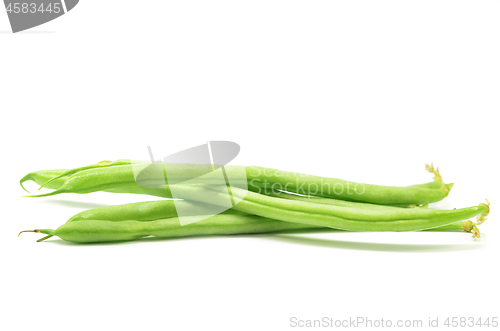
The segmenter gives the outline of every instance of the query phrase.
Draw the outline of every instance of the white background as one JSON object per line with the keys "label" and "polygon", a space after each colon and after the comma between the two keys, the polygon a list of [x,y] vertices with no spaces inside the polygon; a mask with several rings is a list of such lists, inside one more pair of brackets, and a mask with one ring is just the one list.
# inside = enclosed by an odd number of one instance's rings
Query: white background
{"label": "white background", "polygon": [[[3,187],[1,191],[2,212],[0,324],[4,330],[290,330],[290,317],[305,319],[364,317],[385,320],[439,318],[441,326],[446,317],[499,317],[499,300],[498,139],[498,112],[500,104],[500,1],[156,1],[82,0],[70,13],[54,21],[19,34],[11,34],[6,13],[0,9],[0,95]],[[386,185],[408,185],[430,181],[432,176],[424,171],[424,163],[438,164],[445,180],[456,184],[448,198],[432,207],[450,208],[472,206],[489,199],[493,209],[478,242],[468,233],[330,233],[295,235],[266,235],[201,238],[99,245],[74,245],[55,239],[36,244],[37,234],[16,235],[20,230],[58,227],[74,214],[88,208],[151,199],[145,196],[104,194],[65,195],[36,199],[24,198],[17,181],[29,171],[73,167],[122,158],[148,159],[146,146],[151,145],[158,158],[209,140],[231,140],[243,148],[235,162]]]}

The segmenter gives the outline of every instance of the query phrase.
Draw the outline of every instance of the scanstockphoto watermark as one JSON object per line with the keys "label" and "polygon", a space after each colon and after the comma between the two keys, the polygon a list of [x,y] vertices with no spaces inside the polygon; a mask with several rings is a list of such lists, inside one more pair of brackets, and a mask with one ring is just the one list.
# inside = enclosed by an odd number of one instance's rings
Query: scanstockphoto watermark
{"label": "scanstockphoto watermark", "polygon": [[322,195],[363,195],[365,191],[365,185],[361,183],[356,183],[344,181],[327,179],[323,177],[310,176],[294,172],[289,172],[271,169],[262,168],[253,166],[255,167],[247,167],[248,182],[249,188],[253,191],[258,193],[278,195],[283,192],[292,192],[298,194],[307,196]]}
{"label": "scanstockphoto watermark", "polygon": [[302,319],[295,317],[291,317],[289,326],[295,328],[368,328],[377,328],[396,327],[419,328],[423,327],[424,323],[422,319],[408,320],[394,320],[381,318],[373,319],[366,317],[351,317],[344,319],[337,319],[329,317],[323,317],[320,319]]}
{"label": "scanstockphoto watermark", "polygon": [[[177,215],[181,225],[191,224],[221,213],[232,208],[244,198],[248,189],[245,167],[227,165],[240,153],[240,146],[236,143],[228,141],[208,141],[204,144],[195,146],[158,159],[154,157],[152,149],[148,147],[150,161],[131,162],[136,184],[147,189],[159,190],[173,199]],[[185,198],[197,204],[198,214],[193,214],[192,204],[188,205],[182,202]],[[232,194],[237,189],[244,193],[240,195]],[[193,186],[199,190],[192,190]]]}
{"label": "scanstockphoto watermark", "polygon": [[338,319],[330,317],[324,317],[317,319],[303,319],[296,317],[289,318],[289,326],[293,328],[380,328],[434,328],[438,329],[443,328],[474,328],[478,327],[485,328],[498,328],[499,324],[498,317],[492,317],[486,316],[480,317],[464,316],[456,317],[429,317],[425,319],[392,319],[380,318],[358,317],[351,317],[343,319]]}

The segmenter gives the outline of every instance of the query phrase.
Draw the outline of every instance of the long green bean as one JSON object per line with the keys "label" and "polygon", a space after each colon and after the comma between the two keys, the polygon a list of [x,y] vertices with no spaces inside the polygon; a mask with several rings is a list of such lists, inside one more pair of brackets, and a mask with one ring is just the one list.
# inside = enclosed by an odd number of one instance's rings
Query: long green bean
{"label": "long green bean", "polygon": [[[440,182],[440,188],[416,187],[393,187],[355,183],[336,179],[315,176],[284,172],[277,170],[258,167],[245,167],[247,178],[239,178],[242,184],[244,180],[248,180],[248,188],[259,192],[263,188],[282,189],[286,191],[300,193],[304,192],[308,195],[323,196],[351,201],[356,201],[376,204],[393,205],[423,204],[438,201],[447,196],[451,186]],[[63,193],[87,193],[99,191],[110,191],[118,193],[131,193],[146,194],[168,198],[172,196],[167,182],[165,188],[154,188],[141,186],[136,183],[132,165],[118,165],[113,166],[93,168],[79,171],[68,177],[62,185],[53,192],[31,196],[35,197],[48,196]],[[194,167],[188,168],[184,165],[169,165],[176,173],[176,178],[190,179],[193,172],[199,173],[201,168]],[[242,167],[234,166],[226,166],[228,172],[241,173]],[[142,181],[144,185],[149,180],[151,184],[158,183],[160,178],[153,176]],[[317,190],[311,191],[312,186],[317,188],[321,187],[321,192]],[[201,181],[210,185],[210,179]],[[328,187],[328,192],[323,191],[323,187]],[[337,191],[338,186],[343,191]],[[304,191],[304,186],[308,188]]]}
{"label": "long green bean", "polygon": [[[55,189],[59,189],[69,177],[65,174],[79,172],[84,170],[93,169],[89,166],[87,167],[83,167],[75,169],[47,170],[35,171],[28,174],[21,179],[20,183],[22,188],[29,193],[31,193],[24,188],[23,183],[27,181],[33,181],[41,187],[43,184],[46,188]],[[342,206],[349,206],[356,202],[348,201],[330,198],[325,198],[314,196],[309,196],[305,197],[301,195],[294,195],[279,191],[269,191],[265,190],[263,185],[260,189],[260,193],[262,194],[290,199],[296,199],[305,201],[315,199],[311,202],[337,205]],[[101,191],[116,193],[127,193],[154,194],[160,197],[169,197],[168,194],[164,194],[166,189],[156,190],[156,193],[152,190],[144,189],[134,183],[128,187],[119,187],[104,189]],[[438,182],[431,182],[427,183],[409,186],[412,187],[417,187],[438,189],[442,185]],[[379,206],[375,204],[361,203],[357,206],[367,205],[372,206]],[[451,188],[453,184],[445,184]],[[407,207],[411,205],[401,205],[401,207]]]}
{"label": "long green bean", "polygon": [[[121,221],[126,220],[149,221],[159,219],[164,219],[178,216],[176,208],[180,208],[185,211],[190,211],[183,216],[209,215],[215,212],[211,205],[206,203],[193,201],[180,201],[166,200],[160,200],[158,201],[150,201],[133,203],[122,205],[101,207],[88,210],[79,213],[70,218],[68,222],[76,221],[95,220]],[[402,209],[397,207],[372,205],[351,202],[339,201],[345,203],[351,208],[376,208],[382,211],[397,209]],[[471,226],[464,226],[464,221],[459,221],[449,225],[437,228],[442,230],[455,229],[463,229],[470,233]],[[232,208],[223,212],[223,214],[248,214]],[[309,201],[323,200],[320,198],[316,198]]]}
{"label": "long green bean", "polygon": [[181,226],[178,218],[172,218],[149,221],[150,222],[132,221],[122,221],[118,222],[98,220],[88,220],[84,221],[68,222],[54,230],[50,229],[39,229],[25,232],[33,232],[46,234],[49,236],[57,236],[66,241],[82,243],[108,242],[133,240],[149,236],[161,238],[170,238],[205,235],[222,235],[264,233],[287,230],[319,228],[313,226],[301,224],[284,222],[268,219],[253,215],[226,215],[216,215],[197,222]]}
{"label": "long green bean", "polygon": [[[354,231],[413,231],[434,228],[477,216],[482,220],[489,212],[489,206],[485,204],[467,208],[452,210],[436,210],[416,208],[404,208],[384,211],[360,209],[328,205],[317,204],[300,201],[287,201],[282,199],[269,197],[233,188],[233,195],[240,200],[233,208],[240,211],[279,220]],[[209,189],[189,187],[179,187],[183,192],[184,198],[209,203],[222,203],[227,199],[225,195],[214,188]]]}

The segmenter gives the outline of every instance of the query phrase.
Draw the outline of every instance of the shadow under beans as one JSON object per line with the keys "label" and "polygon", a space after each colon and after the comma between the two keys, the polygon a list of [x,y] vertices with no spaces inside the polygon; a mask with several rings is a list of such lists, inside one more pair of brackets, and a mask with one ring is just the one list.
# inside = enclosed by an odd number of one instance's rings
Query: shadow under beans
{"label": "shadow under beans", "polygon": [[[183,240],[181,241],[192,240],[207,240],[225,238],[254,238],[265,234],[238,234],[234,235],[205,235],[193,236],[170,238],[161,238],[150,236],[132,240],[106,242],[86,243],[76,243],[65,241],[55,236],[40,243],[45,243],[56,244],[66,246],[103,246],[114,245],[135,244],[151,242],[157,242],[161,241],[165,242]],[[340,230],[330,229],[310,229],[302,230],[299,229],[295,230],[285,230],[273,233],[274,235],[279,234],[296,234],[319,233],[341,232]]]}
{"label": "shadow under beans", "polygon": [[273,236],[267,235],[260,235],[259,238],[269,240],[289,243],[303,245],[339,249],[370,251],[397,252],[405,252],[409,253],[414,252],[445,252],[469,250],[474,250],[482,247],[482,243],[477,242],[472,245],[448,244],[439,245],[431,244],[405,244],[375,243],[337,240],[331,239],[324,239],[293,236],[285,234],[278,234]]}
{"label": "shadow under beans", "polygon": [[43,242],[53,244],[67,246],[97,246],[120,245],[130,245],[143,243],[167,242],[181,240],[210,240],[224,238],[255,238],[282,242],[287,243],[335,249],[370,251],[397,252],[448,252],[455,251],[474,250],[483,247],[482,242],[477,242],[472,245],[446,244],[441,245],[429,244],[402,244],[380,243],[374,243],[315,238],[299,236],[294,236],[294,234],[323,233],[336,233],[344,231],[329,229],[313,229],[309,230],[290,230],[278,232],[271,234],[222,235],[198,236],[171,238],[146,237],[130,241],[123,241],[92,243],[77,243],[67,242],[56,237]]}
{"label": "shadow under beans", "polygon": [[43,203],[55,204],[60,206],[74,208],[81,208],[88,209],[101,207],[110,206],[107,204],[103,204],[87,202],[72,201],[62,200],[43,200]]}
{"label": "shadow under beans", "polygon": [[129,245],[159,242],[166,242],[182,240],[182,241],[195,240],[201,240],[199,239],[209,240],[218,239],[226,237],[233,238],[241,237],[242,238],[251,236],[245,235],[213,235],[209,236],[193,236],[187,237],[169,238],[145,237],[134,240],[117,241],[107,242],[85,243],[77,243],[65,241],[56,237],[54,237],[40,243],[41,244],[43,243],[60,245],[65,246],[104,246],[125,245]]}

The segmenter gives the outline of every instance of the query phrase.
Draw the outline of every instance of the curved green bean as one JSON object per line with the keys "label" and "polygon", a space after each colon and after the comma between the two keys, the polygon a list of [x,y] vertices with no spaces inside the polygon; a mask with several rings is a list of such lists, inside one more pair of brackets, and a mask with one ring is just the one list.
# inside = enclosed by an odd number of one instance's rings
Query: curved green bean
{"label": "curved green bean", "polygon": [[[166,200],[161,200],[157,201],[150,201],[133,203],[121,205],[101,207],[88,210],[79,213],[70,218],[67,222],[77,221],[94,220],[122,221],[125,220],[150,221],[160,219],[164,219],[178,216],[176,209],[178,207],[185,211],[190,210],[184,216],[207,215],[213,215],[218,213],[212,207],[212,205],[201,202],[189,201],[184,200],[180,201]],[[438,231],[445,231],[455,229],[462,229],[470,233],[472,222],[470,221],[459,221],[446,226],[437,228]],[[347,202],[351,208],[369,208],[374,207],[383,210],[390,210],[396,207],[363,204],[357,203]],[[244,215],[248,214],[232,208],[225,211],[220,214]],[[311,201],[321,200],[321,197],[316,199],[311,199]]]}
{"label": "curved green bean", "polygon": [[[374,204],[395,205],[421,204],[439,201],[448,195],[451,185],[442,184],[439,189],[422,187],[391,187],[350,182],[337,179],[283,172],[278,170],[258,167],[245,167],[247,178],[240,181],[248,180],[249,189],[260,193],[263,188],[277,188],[296,193],[301,193],[305,184],[310,195],[324,196],[343,200],[365,202]],[[172,198],[171,192],[166,182],[166,188],[151,188],[140,186],[136,183],[133,170],[131,165],[116,165],[82,170],[68,177],[64,184],[52,192],[30,196],[35,197],[48,196],[63,193],[87,193],[99,191],[104,191],[120,193],[128,193],[147,194],[162,197]],[[196,167],[188,168],[183,165],[176,165],[180,178],[191,179],[190,173],[200,171]],[[310,189],[313,185],[332,188],[327,192],[311,192]],[[227,172],[236,171],[242,168],[238,166],[225,166]],[[151,177],[151,184],[158,183],[158,178]],[[334,187],[341,187],[343,191],[336,191]],[[202,183],[210,183],[209,179]]]}
{"label": "curved green bean", "polygon": [[[382,211],[377,209],[370,210],[318,204],[300,201],[287,201],[282,199],[269,197],[233,188],[231,193],[240,200],[233,208],[240,211],[279,220],[354,231],[413,231],[434,228],[478,216],[482,219],[489,213],[489,206],[485,204],[467,208],[452,210],[437,210],[414,208],[387,210]],[[179,187],[183,192],[183,196],[187,199],[210,203],[223,203],[227,196],[213,188],[209,190],[201,187],[186,187]]]}
{"label": "curved green bean", "polygon": [[[28,174],[21,179],[20,184],[24,190],[23,183],[27,181],[33,181],[40,186],[52,189],[57,189],[61,187],[64,183],[68,177],[67,174],[71,174],[85,170],[96,168],[94,164],[93,166],[86,166],[78,168],[73,169],[49,170],[45,170],[35,171]],[[442,185],[440,182],[433,181],[427,183],[408,186],[406,187],[412,187],[434,189],[440,189]],[[445,184],[450,191],[453,186],[453,183],[449,184]],[[261,189],[261,193],[265,194],[268,192],[262,192],[265,186],[260,186]],[[145,162],[147,161],[133,161],[137,163]],[[102,162],[110,162],[108,161],[102,161],[97,164],[99,164]],[[271,192],[268,194],[275,194],[275,192]],[[123,160],[113,161],[118,162]],[[125,163],[120,165],[126,165]]]}
{"label": "curved green bean", "polygon": [[149,221],[150,222],[132,221],[122,221],[118,222],[97,220],[88,220],[81,222],[68,222],[54,230],[50,229],[39,229],[25,232],[33,232],[46,234],[50,236],[57,236],[66,241],[81,243],[88,243],[122,241],[133,240],[149,236],[161,238],[173,238],[190,236],[211,235],[226,235],[241,234],[264,233],[287,230],[319,228],[308,225],[283,222],[276,220],[272,220],[253,215],[216,215],[203,220],[183,226],[181,226],[178,218],[172,218]]}
{"label": "curved green bean", "polygon": [[[173,238],[190,236],[244,234],[277,232],[287,230],[312,230],[321,229],[322,227],[298,223],[283,222],[252,215],[219,214],[184,226],[180,225],[179,219],[175,217],[164,219],[158,219],[145,222],[136,220],[125,220],[117,222],[106,220],[89,220],[68,222],[56,229],[38,229],[24,232],[33,232],[47,234],[44,238],[37,240],[42,241],[53,236],[57,236],[66,241],[81,243],[89,243],[123,241],[133,240],[149,236],[161,238]],[[471,221],[461,223],[457,222],[446,226],[446,230],[462,229],[468,232],[467,227],[471,225]]]}
{"label": "curved green bean", "polygon": [[[282,192],[281,194],[271,195],[270,196],[284,199],[330,205],[357,208],[373,209],[373,208],[381,210],[389,210],[393,208],[401,209],[402,207],[387,206],[347,201],[309,196],[309,197],[293,195]],[[468,220],[463,220],[435,228],[427,229],[423,231],[445,231],[462,230],[466,232],[475,232],[475,237],[479,237],[479,231],[476,226],[472,221]],[[423,206],[413,207],[414,208],[427,208],[427,204]],[[485,222],[481,219],[481,223]]]}
{"label": "curved green bean", "polygon": [[[67,170],[63,169],[61,170],[45,170],[32,172],[22,178],[20,182],[22,187],[26,190],[23,185],[24,181],[32,180],[39,185],[45,184],[47,188],[58,189],[63,185],[67,178],[66,174],[76,169]],[[270,196],[293,200],[306,201],[315,203],[328,204],[340,206],[353,206],[360,207],[364,206],[369,207],[380,207],[389,206],[373,204],[347,201],[330,198],[325,198],[313,196],[301,196],[278,191],[277,193],[269,192],[262,190],[262,194],[266,194]],[[161,197],[169,197],[169,194],[165,194],[165,189],[156,190],[155,194],[151,189],[144,189],[135,183],[129,187],[116,187],[102,190],[106,192],[121,193],[154,194]],[[432,182],[424,184],[414,185],[417,186],[433,188],[440,187],[441,184],[437,182]],[[87,167],[83,167],[79,169],[86,170]],[[450,187],[454,184],[445,184]],[[408,205],[403,205],[400,207],[408,207]]]}
{"label": "curved green bean", "polygon": [[[70,218],[67,222],[78,221],[95,220],[121,221],[125,220],[148,221],[177,217],[176,207],[180,204],[183,210],[189,210],[189,214],[185,214],[185,216],[203,215],[212,215],[218,213],[211,208],[211,205],[200,202],[188,201],[176,201],[174,205],[174,200],[161,200],[157,201],[152,201],[132,203],[123,205],[101,207],[88,210],[79,213]],[[460,221],[436,228],[430,230],[438,231],[463,230],[467,232],[471,232],[473,223],[468,221]],[[381,209],[389,209],[398,207],[383,206],[349,202],[339,201],[347,206],[354,208],[369,208],[373,207]],[[221,214],[244,215],[249,214],[233,209],[228,209]],[[311,201],[323,200],[321,197],[314,199],[310,199]]]}
{"label": "curved green bean", "polygon": [[351,201],[356,201],[376,204],[393,205],[418,204],[430,203],[439,201],[445,198],[449,193],[451,185],[446,185],[443,183],[439,183],[440,189],[413,186],[405,187],[385,186],[359,183],[332,178],[286,172],[279,170],[253,166],[247,168],[247,174],[249,181],[249,189],[261,193],[260,189],[263,185],[265,189],[281,190],[306,195],[312,195]]}

